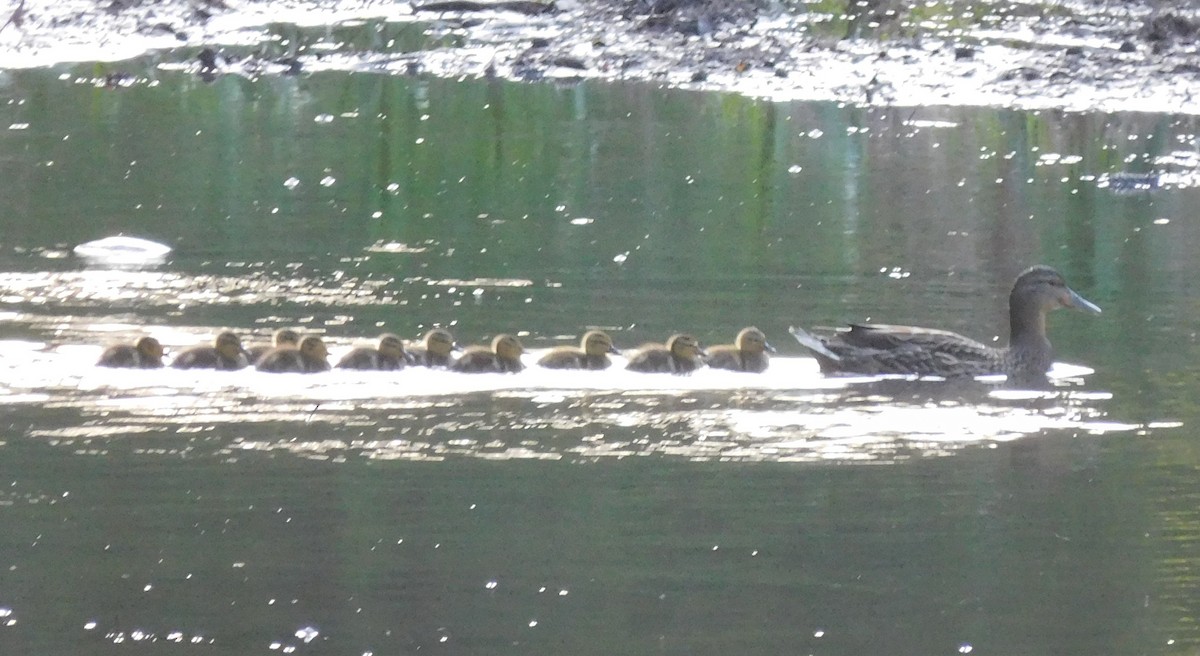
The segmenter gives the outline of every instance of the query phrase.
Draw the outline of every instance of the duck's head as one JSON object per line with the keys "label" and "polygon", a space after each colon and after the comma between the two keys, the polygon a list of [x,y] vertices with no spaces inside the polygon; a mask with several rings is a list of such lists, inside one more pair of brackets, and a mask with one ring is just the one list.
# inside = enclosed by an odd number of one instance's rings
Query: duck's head
{"label": "duck's head", "polygon": [[440,356],[449,356],[456,346],[454,338],[448,330],[441,328],[436,328],[427,332],[423,340],[426,352]]}
{"label": "duck's head", "polygon": [[741,330],[736,337],[735,344],[740,351],[750,353],[775,352],[775,348],[769,344],[764,333],[759,329],[755,327],[748,327]]}
{"label": "duck's head", "polygon": [[147,336],[143,336],[136,341],[135,348],[141,356],[160,363],[164,355],[164,350],[161,344],[157,339]]}
{"label": "duck's head", "polygon": [[524,351],[523,346],[519,340],[514,336],[507,334],[500,334],[493,339],[491,345],[492,351],[500,358],[506,360],[518,360]]}
{"label": "duck's head", "polygon": [[223,331],[214,338],[214,347],[219,354],[228,359],[235,359],[244,352],[240,338],[234,333],[230,331]]}
{"label": "duck's head", "polygon": [[706,356],[697,338],[689,334],[674,334],[666,341],[666,346],[672,355],[680,359],[688,361],[695,361],[701,359]]}
{"label": "duck's head", "polygon": [[289,328],[280,328],[273,333],[272,343],[274,347],[278,348],[283,347],[297,347],[300,341],[300,335],[295,329]]}
{"label": "duck's head", "polygon": [[1015,281],[1010,296],[1010,307],[1019,308],[1032,306],[1042,311],[1048,311],[1062,307],[1078,309],[1097,314],[1101,313],[1101,308],[1084,298],[1069,287],[1060,273],[1049,266],[1037,265],[1025,270]]}
{"label": "duck's head", "polygon": [[613,344],[611,337],[603,331],[597,330],[593,330],[585,333],[581,341],[581,347],[587,356],[603,356],[610,353],[615,354],[621,353]]}
{"label": "duck's head", "polygon": [[314,360],[325,360],[329,354],[326,346],[321,338],[315,335],[311,335],[303,338],[300,342],[298,347],[302,355]]}
{"label": "duck's head", "polygon": [[404,357],[404,347],[402,339],[394,334],[389,333],[381,336],[378,348],[379,353],[385,356],[400,359]]}

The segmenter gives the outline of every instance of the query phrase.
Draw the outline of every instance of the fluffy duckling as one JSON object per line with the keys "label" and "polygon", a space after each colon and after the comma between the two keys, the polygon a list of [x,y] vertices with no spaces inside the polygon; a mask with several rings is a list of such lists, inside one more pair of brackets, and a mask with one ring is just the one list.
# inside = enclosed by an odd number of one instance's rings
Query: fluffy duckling
{"label": "fluffy duckling", "polygon": [[212,345],[202,345],[189,348],[181,352],[174,360],[171,366],[175,368],[186,369],[199,368],[225,370],[237,370],[249,366],[249,361],[243,348],[239,337],[231,331],[223,331],[216,336]]}
{"label": "fluffy duckling", "polygon": [[163,367],[164,350],[159,341],[152,337],[143,336],[132,345],[125,344],[111,346],[104,350],[98,362],[98,366],[125,368],[158,368]]}
{"label": "fluffy duckling", "polygon": [[268,352],[274,349],[283,348],[297,348],[300,340],[300,335],[295,329],[289,328],[280,328],[273,333],[271,345],[255,345],[246,349],[246,353],[249,363],[254,364],[259,360]]}
{"label": "fluffy duckling", "polygon": [[443,328],[434,328],[426,333],[420,345],[410,345],[406,353],[410,364],[428,367],[450,367],[452,363],[451,353],[455,350],[456,344],[453,335],[447,330]]}
{"label": "fluffy duckling", "polygon": [[499,334],[493,340],[490,348],[482,346],[471,346],[454,363],[451,367],[453,371],[471,373],[500,372],[514,373],[521,371],[524,367],[519,358],[524,351],[522,344],[516,337],[506,334]]}
{"label": "fluffy duckling", "polygon": [[632,371],[652,373],[664,373],[687,374],[701,367],[705,353],[694,336],[687,334],[675,334],[670,337],[665,344],[646,344],[630,357],[626,368]]}
{"label": "fluffy duckling", "polygon": [[328,354],[326,346],[320,337],[309,335],[300,341],[298,348],[285,346],[272,349],[262,356],[256,364],[256,368],[261,371],[279,373],[312,373],[328,371],[330,366],[327,360]]}
{"label": "fluffy duckling", "polygon": [[343,369],[372,370],[395,370],[403,368],[407,364],[407,360],[403,343],[397,335],[388,333],[381,336],[377,348],[363,346],[354,348],[339,360],[336,367]]}
{"label": "fluffy duckling", "polygon": [[707,357],[705,362],[711,368],[760,373],[766,370],[769,364],[768,352],[775,352],[774,348],[768,343],[765,334],[756,327],[746,327],[737,334],[734,344],[717,345],[706,348]]}
{"label": "fluffy duckling", "polygon": [[591,330],[584,334],[579,347],[569,346],[562,346],[551,349],[536,363],[543,367],[554,369],[577,369],[600,370],[606,369],[612,364],[608,354],[620,354],[619,350],[614,347],[611,337],[603,331],[597,330]]}

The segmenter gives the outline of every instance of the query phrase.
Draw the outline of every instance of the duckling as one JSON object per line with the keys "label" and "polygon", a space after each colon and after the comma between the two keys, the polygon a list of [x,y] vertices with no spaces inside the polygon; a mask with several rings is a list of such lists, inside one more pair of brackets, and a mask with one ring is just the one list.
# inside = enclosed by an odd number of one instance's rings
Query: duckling
{"label": "duckling", "polygon": [[327,360],[328,352],[323,340],[319,337],[312,335],[302,338],[297,349],[287,346],[274,348],[262,356],[256,364],[256,368],[261,371],[279,373],[311,373],[328,371],[330,366]]}
{"label": "duckling", "polygon": [[175,368],[186,369],[200,368],[226,370],[238,370],[248,366],[249,362],[240,340],[236,334],[230,331],[223,331],[216,336],[212,345],[204,345],[192,347],[183,351],[176,356],[171,366]]}
{"label": "duckling", "polygon": [[701,367],[705,353],[694,336],[687,334],[675,334],[670,337],[665,344],[646,344],[630,357],[626,368],[632,371],[654,373],[664,373],[687,374]]}
{"label": "duckling", "polygon": [[466,349],[462,356],[457,359],[451,367],[453,371],[469,373],[502,372],[513,373],[521,371],[524,367],[519,358],[524,351],[522,344],[516,337],[506,334],[500,334],[493,339],[490,348],[483,346],[473,346]]}
{"label": "duckling", "polygon": [[159,341],[152,337],[143,336],[132,345],[125,344],[111,346],[104,350],[98,362],[98,366],[124,368],[159,368],[163,367],[164,350]]}
{"label": "duckling", "polygon": [[378,348],[366,347],[356,347],[341,358],[335,367],[345,369],[372,370],[396,370],[405,367],[407,363],[403,342],[397,335],[389,333],[380,336]]}
{"label": "duckling", "polygon": [[295,329],[289,328],[280,328],[273,333],[271,345],[255,345],[246,349],[247,360],[252,364],[256,363],[268,352],[274,349],[290,347],[295,349],[298,345],[300,340],[300,335]]}
{"label": "duckling", "polygon": [[1101,309],[1068,287],[1062,275],[1050,266],[1038,265],[1025,270],[1015,280],[1009,296],[1010,335],[1008,347],[996,348],[949,331],[920,327],[878,324],[854,324],[830,336],[816,336],[796,327],[791,328],[792,335],[815,356],[824,374],[854,373],[870,375],[887,374],[957,377],[1003,374],[1012,379],[1036,381],[1045,377],[1053,362],[1053,351],[1046,333],[1046,315],[1057,308],[1072,308],[1095,314],[1101,313]]}
{"label": "duckling", "polygon": [[611,337],[605,332],[598,330],[592,330],[584,333],[579,347],[569,346],[562,346],[551,349],[536,363],[543,367],[554,369],[577,369],[600,370],[606,369],[612,364],[608,354],[620,354],[619,350],[614,347]]}
{"label": "duckling", "polygon": [[711,368],[760,373],[766,370],[769,364],[768,352],[772,353],[776,350],[768,343],[765,334],[756,327],[746,327],[737,334],[734,344],[728,344],[712,346],[706,349],[707,355],[705,362]]}
{"label": "duckling", "polygon": [[453,335],[447,330],[443,328],[434,328],[426,333],[420,345],[410,345],[407,350],[409,364],[428,367],[450,367],[452,363],[451,353],[455,350],[456,344]]}

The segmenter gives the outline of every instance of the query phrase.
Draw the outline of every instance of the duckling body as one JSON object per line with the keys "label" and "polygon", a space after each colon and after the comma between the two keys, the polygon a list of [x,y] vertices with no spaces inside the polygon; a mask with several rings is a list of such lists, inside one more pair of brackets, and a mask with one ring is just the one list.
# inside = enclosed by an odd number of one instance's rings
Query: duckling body
{"label": "duckling body", "polygon": [[298,348],[286,347],[280,347],[272,349],[262,356],[255,365],[259,371],[277,373],[316,373],[330,370],[330,366],[327,360],[328,352],[324,342],[319,337],[310,335],[301,340]]}
{"label": "duckling body", "polygon": [[336,367],[343,369],[372,370],[396,370],[404,368],[408,364],[402,340],[394,334],[383,334],[380,339],[378,347],[358,347],[353,349],[340,359]]}
{"label": "duckling body", "polygon": [[506,334],[501,334],[494,338],[490,347],[474,346],[467,348],[451,367],[453,371],[464,373],[487,373],[491,372],[508,373],[515,373],[525,369],[519,357],[524,351],[522,344],[516,337]]}
{"label": "duckling body", "polygon": [[733,344],[711,346],[706,349],[707,357],[704,362],[711,368],[759,373],[765,371],[769,365],[768,352],[776,351],[767,341],[765,334],[756,327],[747,327],[739,332]]}
{"label": "duckling body", "polygon": [[237,370],[249,366],[249,360],[239,338],[234,332],[224,331],[217,335],[212,345],[205,345],[192,347],[183,351],[176,356],[171,366],[175,368],[186,369],[195,369],[199,368],[225,370]]}
{"label": "duckling body", "polygon": [[691,373],[702,366],[705,353],[700,346],[699,342],[694,336],[686,334],[671,335],[665,344],[646,344],[630,357],[626,369],[633,371],[648,373],[663,373],[686,374]]}
{"label": "duckling body", "polygon": [[824,373],[893,374],[950,377],[1003,374],[1012,377],[1044,377],[1053,363],[1053,351],[1046,334],[1046,314],[1060,307],[1074,308],[1097,314],[1102,310],[1068,287],[1061,275],[1051,267],[1038,265],[1030,268],[1017,277],[1010,294],[1010,344],[1003,348],[992,347],[953,332],[927,328],[881,324],[854,324],[832,336],[816,336],[798,328],[790,329],[798,341],[812,351]]}
{"label": "duckling body", "polygon": [[433,368],[449,368],[453,363],[452,353],[456,347],[454,337],[447,329],[436,328],[427,332],[419,345],[410,345],[405,352],[409,364]]}
{"label": "duckling body", "polygon": [[103,351],[96,365],[105,367],[124,368],[163,368],[163,346],[153,337],[143,336],[133,345],[126,344],[110,346]]}
{"label": "duckling body", "polygon": [[282,348],[296,348],[300,340],[300,335],[296,330],[289,328],[280,328],[273,333],[271,345],[255,345],[246,349],[246,356],[250,364],[256,364],[265,354],[273,349]]}
{"label": "duckling body", "polygon": [[614,347],[610,336],[603,331],[593,330],[584,334],[579,347],[569,346],[554,347],[539,359],[538,365],[546,368],[557,369],[576,369],[599,370],[607,369],[611,364],[608,353],[619,354],[619,350]]}

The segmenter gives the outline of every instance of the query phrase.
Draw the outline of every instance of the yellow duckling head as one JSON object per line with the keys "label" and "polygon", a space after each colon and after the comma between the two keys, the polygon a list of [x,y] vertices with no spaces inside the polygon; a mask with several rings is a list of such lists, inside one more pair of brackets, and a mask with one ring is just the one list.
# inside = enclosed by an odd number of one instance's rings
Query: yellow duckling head
{"label": "yellow duckling head", "polygon": [[769,344],[765,335],[762,331],[755,327],[748,327],[741,330],[736,337],[735,344],[739,350],[745,353],[750,353],[775,352],[775,349]]}
{"label": "yellow duckling head", "polygon": [[402,359],[405,353],[403,342],[400,337],[394,334],[389,333],[381,336],[379,342],[378,351],[381,355],[393,358]]}
{"label": "yellow duckling head", "polygon": [[302,355],[314,360],[325,360],[329,354],[326,346],[321,338],[316,336],[310,335],[302,339],[299,344],[299,349]]}
{"label": "yellow duckling head", "polygon": [[232,360],[237,359],[244,351],[240,338],[234,333],[230,331],[223,331],[216,336],[214,340],[214,346],[217,352],[223,357]]}
{"label": "yellow duckling head", "polygon": [[675,334],[670,337],[665,345],[673,356],[681,360],[692,362],[702,359],[705,355],[697,338],[689,334]]}
{"label": "yellow duckling head", "polygon": [[136,341],[135,348],[142,357],[159,363],[164,356],[164,350],[161,344],[157,339],[147,336],[143,336]]}
{"label": "yellow duckling head", "polygon": [[582,339],[581,347],[587,356],[603,356],[610,353],[617,354],[621,352],[614,347],[611,337],[603,331],[596,330],[586,332]]}
{"label": "yellow duckling head", "polygon": [[441,328],[436,328],[427,332],[424,338],[424,345],[427,352],[439,356],[449,356],[455,347],[455,341],[453,336],[448,330]]}
{"label": "yellow duckling head", "polygon": [[517,338],[508,334],[499,334],[493,340],[491,346],[493,352],[500,358],[506,360],[518,360],[524,351],[523,346]]}
{"label": "yellow duckling head", "polygon": [[272,342],[273,346],[277,348],[282,347],[297,347],[300,341],[300,335],[295,329],[289,328],[280,328],[273,333]]}

